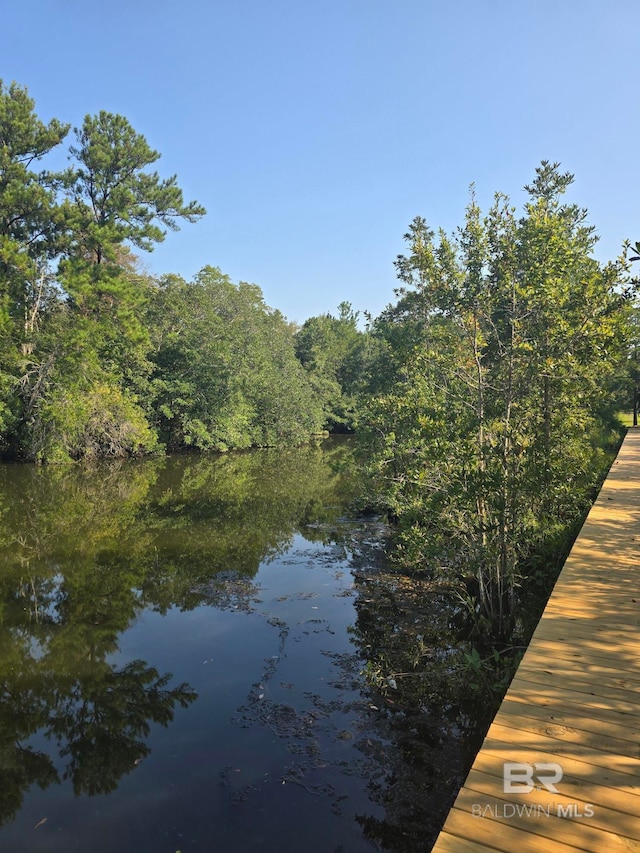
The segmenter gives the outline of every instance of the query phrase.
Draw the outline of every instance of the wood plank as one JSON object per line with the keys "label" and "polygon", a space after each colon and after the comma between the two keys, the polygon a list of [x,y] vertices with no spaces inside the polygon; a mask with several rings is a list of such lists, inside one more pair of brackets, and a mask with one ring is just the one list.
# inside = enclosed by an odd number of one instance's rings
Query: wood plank
{"label": "wood plank", "polygon": [[[558,689],[582,694],[587,697],[593,697],[593,701],[601,699],[607,707],[620,707],[637,708],[639,700],[638,693],[621,686],[613,685],[603,686],[597,683],[575,678],[563,688],[561,679],[538,669],[526,667],[521,664],[517,674],[512,683],[513,688],[520,691],[524,689],[521,685],[527,685],[526,691],[533,692],[538,689]],[[582,701],[591,704],[591,698],[586,698]]]}
{"label": "wood plank", "polygon": [[[505,697],[499,711],[500,722],[505,722],[505,717],[530,717],[553,729],[558,726],[597,734],[628,741],[635,747],[636,758],[640,741],[640,717],[633,718],[626,715],[603,711],[595,716],[584,707],[576,707],[570,708],[565,704],[562,710],[532,703],[526,703],[513,699],[510,695]],[[554,736],[552,731],[547,732]]]}
{"label": "wood plank", "polygon": [[599,637],[597,643],[576,639],[551,638],[538,635],[535,646],[530,647],[526,655],[528,663],[540,660],[555,667],[562,665],[571,667],[581,665],[586,668],[591,666],[618,671],[623,668],[629,678],[640,682],[640,669],[637,644],[627,641],[608,642]]}
{"label": "wood plank", "polygon": [[[476,843],[479,850],[493,850],[507,853],[550,853],[549,838],[530,832],[528,828],[524,830],[514,825],[510,825],[480,817],[475,819],[470,811],[475,800],[466,801],[466,791],[462,789],[454,808],[450,812],[445,825],[445,832],[452,836]],[[561,841],[554,844],[553,853],[585,853],[584,849]],[[432,849],[434,853],[442,853],[439,843],[439,837]]]}
{"label": "wood plank", "polygon": [[[579,813],[587,816],[592,809],[593,815],[588,818],[591,827],[632,839],[637,827],[638,811],[630,813],[600,802],[597,797],[598,793],[597,786],[582,790],[581,796],[576,797],[568,793],[552,793],[545,790],[538,790],[529,795],[517,797],[506,795],[496,796],[495,778],[476,770],[472,770],[469,775],[464,787],[476,792],[480,802],[485,794],[508,803],[513,803],[532,808],[539,806],[557,815],[559,812],[558,805],[564,809],[564,814]],[[575,804],[578,809],[570,809]],[[577,816],[574,820],[580,820]]]}
{"label": "wood plank", "polygon": [[443,831],[439,835],[438,840],[440,853],[479,853],[479,851],[495,851],[500,849],[493,846],[489,847],[483,844],[479,844],[475,841],[470,840],[455,836]]}
{"label": "wood plank", "polygon": [[565,619],[561,621],[549,619],[539,622],[539,629],[536,634],[536,640],[541,639],[552,641],[576,644],[582,649],[588,650],[593,649],[599,651],[610,647],[613,652],[617,643],[623,645],[629,641],[629,631],[628,626],[616,625],[612,626],[609,620],[600,621],[591,618],[580,621]]}
{"label": "wood plank", "polygon": [[[588,801],[592,800],[598,804],[616,811],[622,811],[638,818],[640,814],[640,786],[629,785],[629,777],[609,771],[606,778],[599,774],[597,776],[597,784],[589,780],[594,768],[582,761],[563,759],[562,763],[564,774],[562,778],[562,792],[575,800]],[[503,772],[504,756],[482,749],[471,771],[481,772],[494,778],[497,792],[503,791]],[[587,795],[587,791],[593,791],[597,788],[594,793]]]}
{"label": "wood plank", "polygon": [[607,667],[564,661],[550,661],[548,655],[538,657],[534,656],[522,660],[518,670],[525,674],[532,672],[543,674],[554,680],[558,679],[567,684],[586,684],[608,693],[609,688],[615,688],[637,694],[640,701],[640,680],[629,678],[625,667],[617,670],[613,667]]}
{"label": "wood plank", "polygon": [[[516,713],[513,709],[505,709],[504,704],[496,721],[505,726],[553,738],[562,743],[579,743],[590,748],[606,752],[614,752],[638,760],[638,739],[632,735],[626,738],[620,737],[605,724],[605,731],[593,731],[589,729],[552,720],[539,719],[532,715]],[[588,720],[584,718],[584,726],[588,725]]]}
{"label": "wood plank", "polygon": [[[553,602],[547,614],[548,618],[571,618],[606,619],[616,625],[623,621],[636,627],[639,618],[635,596],[627,592],[619,594],[607,594],[602,590],[597,590],[590,594],[585,592],[571,591],[563,592],[567,597],[573,599],[580,595],[581,601],[569,600],[560,611],[558,603]],[[604,600],[606,594],[606,603]]]}
{"label": "wood plank", "polygon": [[517,704],[530,709],[539,709],[550,715],[556,715],[560,720],[563,714],[579,716],[588,712],[590,720],[606,722],[610,721],[614,724],[629,727],[634,731],[640,727],[640,707],[632,707],[632,711],[622,711],[605,707],[595,708],[582,702],[572,702],[567,698],[560,709],[547,698],[536,693],[530,694],[524,697],[511,689],[508,694],[508,701],[512,704]]}
{"label": "wood plank", "polygon": [[472,840],[488,829],[495,842],[499,841],[509,853],[528,853],[532,851],[547,853],[551,850],[556,851],[578,850],[582,853],[629,853],[635,840],[619,833],[598,829],[586,818],[563,818],[549,810],[548,814],[543,808],[524,811],[524,807],[520,804],[522,811],[518,811],[517,804],[506,802],[500,798],[471,790],[464,786],[457,799],[453,811],[462,814],[466,820],[468,829],[461,832],[459,824],[457,833],[453,825],[445,824],[448,832]]}
{"label": "wood plank", "polygon": [[558,761],[562,763],[563,758],[576,758],[596,767],[628,774],[640,782],[640,759],[599,750],[581,743],[563,741],[531,731],[515,729],[501,724],[496,720],[489,729],[482,748],[508,750],[511,756],[505,761]]}

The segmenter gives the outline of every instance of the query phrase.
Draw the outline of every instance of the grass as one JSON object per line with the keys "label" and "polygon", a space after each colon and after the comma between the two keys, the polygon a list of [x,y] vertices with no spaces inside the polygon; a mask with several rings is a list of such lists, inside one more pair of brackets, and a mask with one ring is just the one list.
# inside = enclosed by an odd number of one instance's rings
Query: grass
{"label": "grass", "polygon": [[617,417],[624,427],[629,427],[633,426],[633,412],[618,412]]}

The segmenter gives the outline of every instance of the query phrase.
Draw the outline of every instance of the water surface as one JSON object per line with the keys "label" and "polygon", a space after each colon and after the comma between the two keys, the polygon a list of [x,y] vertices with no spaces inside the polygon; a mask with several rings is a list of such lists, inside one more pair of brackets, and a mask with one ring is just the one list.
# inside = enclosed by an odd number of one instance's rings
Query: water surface
{"label": "water surface", "polygon": [[334,471],[347,452],[344,443],[330,441],[323,446],[287,451],[265,451],[210,458],[182,457],[88,468],[9,466],[0,468],[0,647],[1,709],[0,846],[11,851],[251,851],[255,850],[362,851],[376,848],[364,836],[357,815],[382,817],[383,809],[370,801],[362,740],[370,703],[360,672],[362,662],[348,632],[355,622],[352,550],[378,534],[373,523],[351,518],[347,508],[353,493],[353,479]]}
{"label": "water surface", "polygon": [[386,529],[377,519],[356,517],[350,507],[359,485],[349,466],[349,441],[330,440],[316,446],[205,457],[179,457],[87,467],[0,466],[0,849],[19,853],[142,853],[283,851],[317,853],[422,853],[430,848],[474,752],[461,733],[474,725],[463,702],[472,698],[466,682],[456,684],[449,661],[452,640],[450,610],[428,583],[398,575],[386,567],[381,553]]}

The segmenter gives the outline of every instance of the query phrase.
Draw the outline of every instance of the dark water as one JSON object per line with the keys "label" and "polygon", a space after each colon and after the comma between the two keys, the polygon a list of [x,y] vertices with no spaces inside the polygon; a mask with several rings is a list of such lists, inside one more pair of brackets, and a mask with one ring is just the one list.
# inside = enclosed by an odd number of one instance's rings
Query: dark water
{"label": "dark water", "polygon": [[[380,552],[384,529],[378,521],[353,517],[348,508],[358,484],[344,468],[350,454],[348,441],[329,441],[318,447],[207,458],[183,457],[89,468],[0,466],[0,849],[10,851],[109,851],[219,851],[308,851],[312,853],[429,850],[465,763],[456,739],[460,709],[403,706],[367,660],[385,633],[401,630],[401,619],[384,611],[390,596]],[[404,614],[413,627],[420,621],[408,607]]]}

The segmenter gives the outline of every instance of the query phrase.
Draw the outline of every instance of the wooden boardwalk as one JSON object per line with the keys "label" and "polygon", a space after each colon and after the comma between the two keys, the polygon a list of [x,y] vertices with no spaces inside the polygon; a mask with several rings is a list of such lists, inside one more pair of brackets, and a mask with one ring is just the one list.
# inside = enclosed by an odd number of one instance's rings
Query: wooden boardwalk
{"label": "wooden boardwalk", "polygon": [[[617,458],[567,560],[519,668],[433,849],[434,853],[470,853],[474,851],[503,851],[507,853],[606,853],[640,851],[640,428],[629,430]],[[504,769],[505,762],[518,762],[525,766]],[[544,762],[553,766],[534,768]]]}

